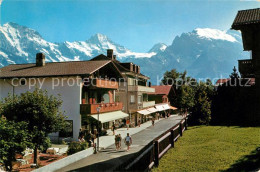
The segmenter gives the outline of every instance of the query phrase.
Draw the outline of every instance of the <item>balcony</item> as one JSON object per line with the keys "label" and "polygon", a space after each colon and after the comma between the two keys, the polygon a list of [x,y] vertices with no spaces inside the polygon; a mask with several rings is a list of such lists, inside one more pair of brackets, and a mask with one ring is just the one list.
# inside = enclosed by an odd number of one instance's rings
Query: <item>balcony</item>
{"label": "balcony", "polygon": [[149,101],[145,102],[144,100],[143,104],[143,108],[150,107],[155,105],[155,101]]}
{"label": "balcony", "polygon": [[85,86],[90,86],[95,88],[99,88],[114,89],[118,89],[119,85],[118,87],[118,82],[116,81],[107,80],[105,79],[96,78],[89,80],[83,84],[87,85]]}
{"label": "balcony", "polygon": [[143,92],[151,93],[155,92],[155,89],[150,87],[144,86],[128,86],[128,91],[132,91]]}
{"label": "balcony", "polygon": [[100,113],[115,111],[122,110],[123,106],[123,103],[119,102],[115,102],[117,103],[110,103],[94,104],[80,104],[80,114],[96,114],[98,113],[97,110],[98,107],[101,106]]}
{"label": "balcony", "polygon": [[250,59],[246,60],[239,60],[239,71],[241,75],[242,78],[253,78],[255,74],[254,65],[252,60]]}

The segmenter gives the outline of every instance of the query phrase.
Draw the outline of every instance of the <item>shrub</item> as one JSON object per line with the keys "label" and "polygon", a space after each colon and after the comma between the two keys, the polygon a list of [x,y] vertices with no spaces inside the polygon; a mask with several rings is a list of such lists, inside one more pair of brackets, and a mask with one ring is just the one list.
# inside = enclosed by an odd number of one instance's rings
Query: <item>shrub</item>
{"label": "shrub", "polygon": [[100,135],[100,136],[104,136],[107,135],[107,132],[105,129],[101,130]]}
{"label": "shrub", "polygon": [[69,144],[69,146],[67,154],[70,155],[81,151],[86,149],[88,147],[88,143],[86,142],[74,142],[76,141],[72,142]]}

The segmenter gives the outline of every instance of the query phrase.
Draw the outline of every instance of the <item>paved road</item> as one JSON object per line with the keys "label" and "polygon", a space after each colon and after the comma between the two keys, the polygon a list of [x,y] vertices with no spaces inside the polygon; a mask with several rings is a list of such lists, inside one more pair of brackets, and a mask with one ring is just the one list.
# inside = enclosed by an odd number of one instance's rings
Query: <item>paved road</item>
{"label": "paved road", "polygon": [[112,145],[101,151],[97,154],[94,154],[81,160],[67,166],[63,168],[58,170],[57,172],[72,171],[112,171],[117,168],[125,162],[134,157],[136,153],[137,153],[148,144],[152,141],[159,136],[164,133],[182,120],[182,116],[171,116],[170,118],[162,120],[156,123],[155,126],[151,126],[131,136],[133,141],[132,145],[131,146],[130,151],[126,152],[126,147],[122,141],[122,150],[120,150],[116,151],[114,145]]}

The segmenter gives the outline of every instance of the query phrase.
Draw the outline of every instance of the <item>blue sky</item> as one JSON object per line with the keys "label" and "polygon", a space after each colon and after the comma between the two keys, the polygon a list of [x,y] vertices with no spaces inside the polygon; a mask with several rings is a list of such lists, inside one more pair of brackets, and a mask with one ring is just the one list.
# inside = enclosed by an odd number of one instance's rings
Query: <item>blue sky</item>
{"label": "blue sky", "polygon": [[149,50],[155,43],[162,42],[168,45],[171,44],[175,36],[185,32],[189,32],[198,27],[203,28],[205,27],[225,30],[229,29],[238,10],[260,7],[260,2],[254,1],[247,1],[231,0],[233,1],[215,0],[180,0],[176,1],[172,0],[116,0],[112,1],[108,0],[4,0],[2,4],[2,11],[1,15],[2,23],[13,22],[30,27],[38,31],[47,41],[56,42],[85,40],[96,33],[101,33],[106,35],[114,41],[134,51],[145,52]]}

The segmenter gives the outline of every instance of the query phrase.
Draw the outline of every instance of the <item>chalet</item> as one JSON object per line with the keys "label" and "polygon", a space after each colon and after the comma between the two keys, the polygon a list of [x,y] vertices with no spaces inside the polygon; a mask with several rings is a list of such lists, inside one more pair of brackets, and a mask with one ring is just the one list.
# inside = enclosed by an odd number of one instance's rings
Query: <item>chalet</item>
{"label": "chalet", "polygon": [[130,116],[130,120],[133,126],[137,125],[137,120],[141,117],[142,119],[142,115],[141,115],[136,111],[138,111],[145,108],[151,107],[155,105],[155,101],[149,101],[148,98],[148,93],[151,93],[155,91],[155,89],[151,87],[151,83],[148,83],[149,77],[146,76],[140,73],[140,66],[134,64],[130,62],[127,62],[123,63],[119,61],[116,59],[116,55],[113,54],[113,50],[108,48],[106,56],[102,54],[90,60],[92,61],[96,61],[111,60],[117,70],[119,70],[122,76],[119,88],[115,93],[115,100],[123,103],[124,106],[123,109],[124,112],[129,114]]}
{"label": "chalet", "polygon": [[[8,96],[8,93],[15,94],[20,94],[28,91],[33,90],[37,87],[44,90],[47,90],[49,95],[60,95],[63,102],[61,111],[64,111],[68,121],[71,125],[71,129],[69,133],[61,135],[61,133],[55,133],[51,135],[51,138],[66,137],[71,137],[75,140],[78,139],[79,131],[82,126],[82,117],[86,116],[90,116],[94,119],[97,119],[99,107],[99,118],[104,128],[108,128],[112,123],[114,121],[123,118],[128,117],[128,114],[122,112],[123,107],[123,103],[115,100],[115,93],[119,88],[119,78],[122,78],[121,73],[110,60],[90,61],[57,62],[49,63],[45,63],[45,55],[42,53],[38,53],[36,57],[36,63],[28,64],[9,65],[0,69],[0,97],[2,98]],[[90,129],[92,124],[88,123],[85,127]]]}
{"label": "chalet", "polygon": [[149,93],[148,97],[149,101],[155,101],[156,104],[162,103],[166,103],[173,104],[173,100],[172,100],[174,96],[175,93],[173,87],[170,85],[160,85],[158,86],[153,86],[151,87],[155,89],[155,92],[153,93]]}
{"label": "chalet", "polygon": [[252,113],[251,120],[252,121],[256,123],[260,124],[260,105],[259,107],[260,101],[260,8],[255,9],[243,10],[238,11],[238,12],[232,25],[232,29],[241,31],[243,42],[243,46],[245,51],[250,51],[251,53],[251,59],[240,60],[238,61],[239,65],[239,70],[241,74],[242,78],[255,78],[255,89],[252,91],[254,92],[255,108]]}
{"label": "chalet", "polygon": [[119,86],[118,90],[115,91],[115,100],[123,103],[123,112],[128,113],[130,118],[131,125],[135,127],[140,119],[142,123],[148,120],[150,116],[155,116],[156,113],[165,115],[167,113],[171,110],[176,110],[175,107],[170,106],[168,97],[172,95],[173,89],[166,86],[168,91],[165,92],[165,95],[169,95],[164,97],[164,101],[160,101],[156,102],[156,100],[151,100],[148,98],[150,94],[154,94],[156,92],[156,88],[151,86],[151,82],[148,82],[149,78],[141,73],[140,66],[130,62],[126,62],[122,63],[116,59],[116,55],[114,55],[112,49],[107,49],[107,55],[102,54],[90,60],[91,61],[98,61],[109,60],[113,63],[115,68],[121,72],[122,78],[120,79]]}

